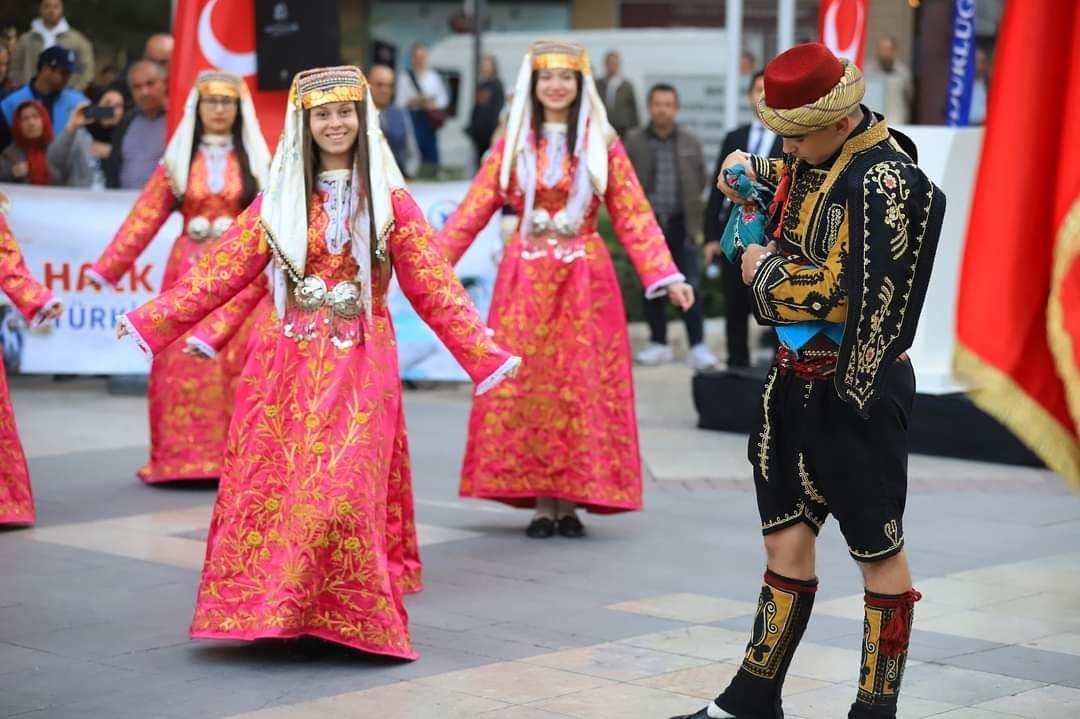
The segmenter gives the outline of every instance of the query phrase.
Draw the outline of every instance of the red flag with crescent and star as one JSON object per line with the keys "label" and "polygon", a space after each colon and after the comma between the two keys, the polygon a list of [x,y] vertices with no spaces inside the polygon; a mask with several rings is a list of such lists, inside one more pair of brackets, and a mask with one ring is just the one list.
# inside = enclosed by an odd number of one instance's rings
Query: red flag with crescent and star
{"label": "red flag with crescent and star", "polygon": [[862,69],[864,58],[869,0],[821,0],[819,8],[819,34],[820,42],[828,47],[837,57],[849,59]]}
{"label": "red flag with crescent and star", "polygon": [[[991,76],[986,129],[968,226],[958,294],[956,370],[970,385],[970,395],[977,405],[1004,424],[1071,485],[1080,492],[1080,148],[1075,139],[1080,123],[1080,5],[1074,0],[1034,0],[1006,3]],[[1033,58],[1038,60],[1038,72],[1031,72]]]}
{"label": "red flag with crescent and star", "polygon": [[201,70],[218,69],[239,75],[244,78],[251,94],[264,136],[272,153],[276,146],[282,129],[287,98],[287,91],[258,91],[256,77],[255,8],[252,0],[178,0],[173,27],[175,45],[170,64],[168,130],[170,135],[179,122],[183,111],[183,103]]}

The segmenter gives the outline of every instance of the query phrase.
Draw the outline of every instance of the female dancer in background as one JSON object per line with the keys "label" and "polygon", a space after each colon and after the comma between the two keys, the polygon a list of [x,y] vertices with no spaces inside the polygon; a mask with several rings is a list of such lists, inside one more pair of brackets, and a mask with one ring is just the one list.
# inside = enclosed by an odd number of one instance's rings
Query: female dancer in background
{"label": "female dancer in background", "polygon": [[[181,212],[185,224],[170,253],[161,286],[166,291],[199,259],[215,252],[223,234],[264,185],[270,158],[246,86],[238,76],[217,71],[201,72],[186,102],[183,119],[171,139],[163,157],[121,228],[87,275],[97,285],[117,285],[174,211]],[[235,393],[235,382],[243,364],[243,348],[247,332],[243,330],[211,364],[186,355],[180,345],[156,356],[149,376],[149,404],[151,456],[137,474],[146,483],[219,477]]]}
{"label": "female dancer in background", "polygon": [[606,205],[618,235],[642,279],[648,297],[668,296],[678,307],[690,307],[694,293],[676,267],[625,152],[610,125],[592,79],[587,53],[576,43],[537,42],[526,55],[515,86],[506,132],[487,156],[462,204],[440,232],[439,241],[452,262],[457,262],[494,213],[508,201],[522,218],[518,229],[508,243],[498,271],[489,320],[498,342],[527,359],[518,380],[473,402],[460,495],[498,500],[514,506],[536,508],[526,533],[533,538],[584,536],[585,530],[574,510],[579,506],[593,512],[608,513],[641,509],[641,469],[633,395],[630,349],[623,302],[610,255],[596,228],[599,205]]}

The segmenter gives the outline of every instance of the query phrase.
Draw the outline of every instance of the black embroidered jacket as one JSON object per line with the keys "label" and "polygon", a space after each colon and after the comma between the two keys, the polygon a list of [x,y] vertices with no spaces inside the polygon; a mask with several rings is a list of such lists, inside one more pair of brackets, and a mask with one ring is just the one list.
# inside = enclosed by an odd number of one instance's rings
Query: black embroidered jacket
{"label": "black embroidered jacket", "polygon": [[[818,319],[845,324],[834,383],[837,393],[863,416],[878,397],[884,372],[912,343],[926,293],[945,209],[945,196],[913,161],[914,149],[906,138],[890,131],[881,116],[870,116],[866,128],[850,137],[830,166],[817,169],[798,159],[791,164],[792,180],[778,244],[780,252],[762,262],[751,286],[755,315],[763,325],[781,325]],[[774,191],[780,182],[786,161],[754,156],[751,160],[759,181]],[[775,216],[769,226],[770,233],[781,220]]]}

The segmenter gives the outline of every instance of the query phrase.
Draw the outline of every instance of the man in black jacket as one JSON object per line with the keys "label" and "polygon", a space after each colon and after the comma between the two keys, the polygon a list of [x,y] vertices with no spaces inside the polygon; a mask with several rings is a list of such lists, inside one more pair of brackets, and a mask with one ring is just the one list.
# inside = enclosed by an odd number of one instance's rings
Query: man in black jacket
{"label": "man in black jacket", "polygon": [[750,363],[748,335],[748,322],[751,308],[749,292],[740,275],[740,269],[720,256],[720,241],[731,211],[732,205],[714,185],[725,158],[737,149],[746,149],[751,153],[766,157],[782,157],[782,139],[763,126],[757,115],[757,102],[764,94],[763,72],[753,74],[748,90],[750,105],[754,112],[754,120],[749,124],[738,127],[726,135],[710,184],[712,188],[705,211],[704,228],[705,245],[704,250],[706,266],[715,260],[720,264],[725,303],[726,329],[726,340],[728,351],[728,367],[748,367]]}

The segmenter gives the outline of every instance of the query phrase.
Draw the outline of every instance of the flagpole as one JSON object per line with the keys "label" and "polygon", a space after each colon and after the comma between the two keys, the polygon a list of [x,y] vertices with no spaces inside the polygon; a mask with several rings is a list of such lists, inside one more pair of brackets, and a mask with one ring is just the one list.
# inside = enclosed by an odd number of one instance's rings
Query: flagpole
{"label": "flagpole", "polygon": [[739,69],[742,46],[743,0],[726,0],[725,29],[727,48],[727,61],[725,91],[724,114],[725,128],[729,131],[735,128],[738,124],[739,81],[740,77]]}
{"label": "flagpole", "polygon": [[795,45],[795,0],[778,0],[777,21],[777,54],[781,53]]}

